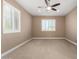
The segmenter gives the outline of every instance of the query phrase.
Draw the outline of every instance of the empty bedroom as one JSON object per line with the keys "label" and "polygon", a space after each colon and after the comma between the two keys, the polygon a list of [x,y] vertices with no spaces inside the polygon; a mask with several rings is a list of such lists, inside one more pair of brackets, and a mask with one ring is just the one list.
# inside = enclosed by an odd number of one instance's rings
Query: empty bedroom
{"label": "empty bedroom", "polygon": [[77,59],[77,0],[1,0],[1,18],[2,16],[1,23],[1,33],[2,37],[1,42],[1,59]]}

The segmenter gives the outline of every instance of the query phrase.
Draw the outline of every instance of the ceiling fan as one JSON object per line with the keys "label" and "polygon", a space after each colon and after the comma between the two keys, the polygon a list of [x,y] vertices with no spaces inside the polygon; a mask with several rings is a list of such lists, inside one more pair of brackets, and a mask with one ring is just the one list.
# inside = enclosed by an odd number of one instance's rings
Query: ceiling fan
{"label": "ceiling fan", "polygon": [[53,5],[50,5],[50,0],[45,0],[46,7],[39,6],[38,8],[46,8],[49,12],[50,10],[57,11],[57,9],[55,9],[55,7],[60,5],[60,3],[57,3]]}

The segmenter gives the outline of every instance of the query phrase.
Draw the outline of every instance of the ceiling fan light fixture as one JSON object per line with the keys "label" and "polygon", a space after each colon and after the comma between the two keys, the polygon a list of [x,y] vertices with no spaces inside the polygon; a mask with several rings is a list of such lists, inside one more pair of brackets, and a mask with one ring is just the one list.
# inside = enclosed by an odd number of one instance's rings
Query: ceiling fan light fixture
{"label": "ceiling fan light fixture", "polygon": [[51,7],[47,7],[47,10],[51,10]]}

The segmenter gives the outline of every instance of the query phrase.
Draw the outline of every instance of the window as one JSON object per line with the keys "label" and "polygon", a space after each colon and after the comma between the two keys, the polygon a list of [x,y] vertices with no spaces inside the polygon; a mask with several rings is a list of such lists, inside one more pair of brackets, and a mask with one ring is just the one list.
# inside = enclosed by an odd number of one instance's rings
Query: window
{"label": "window", "polygon": [[20,11],[5,1],[3,1],[3,33],[9,33],[16,32],[20,32]]}
{"label": "window", "polygon": [[43,20],[41,21],[42,29],[41,27],[42,31],[56,31],[56,20],[48,19]]}

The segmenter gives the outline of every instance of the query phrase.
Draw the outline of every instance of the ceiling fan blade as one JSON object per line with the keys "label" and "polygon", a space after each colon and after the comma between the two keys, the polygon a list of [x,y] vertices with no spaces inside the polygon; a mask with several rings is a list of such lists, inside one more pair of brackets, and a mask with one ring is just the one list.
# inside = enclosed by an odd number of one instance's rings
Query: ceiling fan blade
{"label": "ceiling fan blade", "polygon": [[40,6],[38,6],[38,8],[43,8]]}
{"label": "ceiling fan blade", "polygon": [[45,0],[46,5],[48,6],[48,2],[49,1]]}
{"label": "ceiling fan blade", "polygon": [[55,7],[61,4],[59,3],[57,3],[55,4],[50,7]]}
{"label": "ceiling fan blade", "polygon": [[49,1],[51,0],[47,0]]}
{"label": "ceiling fan blade", "polygon": [[47,7],[38,6],[38,8],[45,8]]}
{"label": "ceiling fan blade", "polygon": [[58,11],[54,8],[51,8],[51,10]]}

